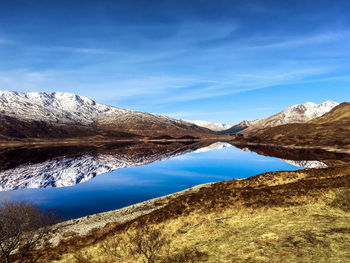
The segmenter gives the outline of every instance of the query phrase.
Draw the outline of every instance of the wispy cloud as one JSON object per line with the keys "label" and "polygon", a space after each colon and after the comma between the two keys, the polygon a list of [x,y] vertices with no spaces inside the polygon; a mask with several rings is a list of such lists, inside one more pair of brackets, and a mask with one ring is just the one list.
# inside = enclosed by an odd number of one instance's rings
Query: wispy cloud
{"label": "wispy cloud", "polygon": [[[218,97],[271,87],[277,85],[285,85],[298,82],[310,77],[334,71],[334,67],[308,67],[296,69],[287,66],[278,70],[260,70],[248,73],[228,72],[217,78],[210,79],[187,76],[156,75],[152,76],[136,76],[133,78],[119,76],[115,78],[103,80],[99,82],[90,82],[89,75],[89,70],[85,71],[33,71],[21,69],[22,70],[6,71],[0,72],[0,85],[6,89],[24,91],[35,90],[54,91],[56,90],[74,92],[93,98],[100,101],[122,101],[128,99],[144,98],[151,99],[153,104],[163,104],[193,101]],[[96,87],[104,92],[97,93],[93,90]],[[86,79],[80,79],[86,74]],[[185,114],[178,114],[178,116],[185,116]]]}
{"label": "wispy cloud", "polygon": [[75,47],[67,47],[61,46],[63,47],[53,47],[49,49],[52,51],[58,51],[69,52],[87,54],[97,55],[106,54],[115,54],[116,52],[109,51],[109,50],[94,48]]}
{"label": "wispy cloud", "polygon": [[164,115],[174,118],[186,118],[190,117],[192,118],[198,116],[217,116],[221,114],[232,114],[236,112],[232,110],[230,111],[207,111],[203,112],[191,111],[186,112],[186,111],[173,112],[169,112],[161,113]]}
{"label": "wispy cloud", "polygon": [[24,69],[17,69],[19,70],[0,71],[0,85],[4,90],[21,91],[28,91],[47,90],[51,88],[46,85],[49,81],[53,75],[53,73],[49,71],[32,71]]}
{"label": "wispy cloud", "polygon": [[269,37],[261,37],[249,39],[251,43],[261,42],[261,44],[254,44],[246,47],[246,49],[264,49],[287,48],[291,48],[301,46],[317,45],[321,44],[325,44],[343,39],[349,38],[350,31],[346,30],[337,32],[331,31],[313,35],[303,35],[291,36],[287,37],[281,36],[279,38],[275,37],[269,40]]}
{"label": "wispy cloud", "polygon": [[[166,1],[161,5],[154,5],[148,1],[141,1],[138,10],[127,1],[121,5],[111,4],[109,9],[102,3],[97,16],[86,15],[96,13],[96,6],[87,4],[82,7],[86,12],[76,13],[74,9],[67,8],[67,24],[75,26],[67,28],[66,21],[55,19],[61,15],[52,8],[46,8],[50,14],[43,15],[40,10],[33,9],[27,17],[36,17],[25,30],[17,25],[23,25],[22,16],[8,17],[0,15],[0,23],[12,24],[8,29],[0,28],[0,88],[21,91],[58,91],[78,93],[104,103],[154,112],[167,112],[173,117],[205,118],[214,114],[232,119],[234,114],[226,110],[249,107],[242,104],[236,108],[231,102],[252,94],[263,94],[270,98],[269,90],[278,90],[281,97],[284,89],[295,88],[294,96],[299,96],[304,85],[326,87],[325,82],[349,83],[350,51],[348,45],[350,38],[347,13],[340,9],[349,5],[344,2],[329,10],[319,5],[313,6],[313,15],[309,11],[310,3],[291,4],[287,3],[254,1],[243,4],[232,1],[221,1],[214,3],[210,0],[195,4],[190,1]],[[252,111],[266,106],[254,102],[249,106]],[[238,116],[234,118],[255,118],[255,112],[246,117]],[[320,94],[313,92],[315,97]]]}
{"label": "wispy cloud", "polygon": [[10,38],[2,37],[0,35],[0,44],[8,44],[13,43],[13,40],[9,39]]}
{"label": "wispy cloud", "polygon": [[233,73],[227,76],[227,79],[223,79],[220,81],[214,81],[206,87],[201,87],[196,89],[186,90],[182,93],[159,100],[158,103],[193,101],[202,99],[219,97],[231,94],[235,94],[269,87],[279,85],[287,85],[301,80],[307,77],[315,76],[334,71],[334,67],[320,67],[318,68],[314,67],[310,68],[306,67],[307,68],[291,69],[284,68],[277,70],[263,70],[253,73],[248,74],[240,73]]}

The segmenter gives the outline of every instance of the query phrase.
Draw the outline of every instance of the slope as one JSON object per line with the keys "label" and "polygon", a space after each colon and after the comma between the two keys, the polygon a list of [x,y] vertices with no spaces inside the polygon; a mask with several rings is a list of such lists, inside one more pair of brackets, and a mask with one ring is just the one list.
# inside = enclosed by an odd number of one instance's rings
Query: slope
{"label": "slope", "polygon": [[252,121],[244,120],[241,122],[235,125],[234,125],[228,129],[224,130],[218,133],[223,134],[235,134],[240,132],[255,124],[260,120],[258,119]]}
{"label": "slope", "polygon": [[228,124],[227,124],[216,122],[212,122],[197,120],[184,120],[187,122],[192,123],[198,126],[210,129],[211,130],[216,132],[220,132],[228,129],[232,127],[234,125]]}
{"label": "slope", "polygon": [[342,103],[331,111],[320,117],[303,124],[290,124],[273,127],[260,130],[252,134],[248,138],[249,141],[260,142],[270,142],[284,144],[331,146],[350,147],[350,103]]}
{"label": "slope", "polygon": [[165,116],[117,108],[107,105],[100,104],[92,100],[75,94],[54,92],[54,93],[35,92],[27,93],[21,93],[5,91],[0,91],[0,139],[5,140],[24,138],[73,138],[99,135],[103,136],[122,137],[128,137],[138,135],[151,137],[163,135],[167,135],[177,138],[185,136],[192,136],[196,137],[209,136],[215,133],[208,129],[200,127],[190,123],[169,118]]}
{"label": "slope", "polygon": [[246,136],[264,128],[273,127],[285,124],[296,123],[304,123],[312,119],[319,117],[328,112],[338,105],[338,103],[331,101],[327,101],[321,104],[317,104],[310,102],[306,102],[308,103],[294,105],[276,114],[266,118],[260,120],[241,132],[241,134]]}

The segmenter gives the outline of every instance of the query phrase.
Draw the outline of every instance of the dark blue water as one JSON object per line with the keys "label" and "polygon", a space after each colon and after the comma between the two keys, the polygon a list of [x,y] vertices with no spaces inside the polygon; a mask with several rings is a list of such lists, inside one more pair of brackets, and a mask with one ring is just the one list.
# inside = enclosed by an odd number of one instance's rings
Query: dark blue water
{"label": "dark blue water", "polygon": [[300,168],[291,165],[277,158],[263,156],[252,152],[246,152],[234,147],[230,147],[199,153],[195,152],[189,153],[169,159],[165,161],[152,163],[144,166],[124,168],[100,175],[86,182],[70,187],[35,189],[25,189],[0,192],[0,200],[30,201],[44,208],[53,208],[60,214],[67,218],[75,218],[119,208],[149,199],[176,192],[203,183],[214,182],[236,178],[246,178],[264,172],[280,170],[295,170]]}

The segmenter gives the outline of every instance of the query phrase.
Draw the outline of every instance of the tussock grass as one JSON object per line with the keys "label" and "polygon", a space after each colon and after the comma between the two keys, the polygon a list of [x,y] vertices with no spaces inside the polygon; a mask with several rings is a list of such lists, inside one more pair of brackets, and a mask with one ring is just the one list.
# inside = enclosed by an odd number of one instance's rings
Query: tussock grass
{"label": "tussock grass", "polygon": [[[159,249],[156,253],[159,257],[155,262],[347,262],[350,258],[350,214],[326,204],[319,205],[310,204],[291,208],[260,209],[256,211],[248,209],[244,211],[239,211],[232,209],[228,209],[219,213],[192,213],[186,217],[181,217],[169,220],[163,223],[151,226],[162,229],[163,234],[170,242],[169,248]],[[133,229],[127,231],[116,232],[104,240],[73,253],[66,254],[59,262],[84,262],[74,259],[78,252],[91,260],[86,262],[142,262],[142,255],[133,255],[127,250],[130,246],[128,233],[132,235]],[[105,252],[103,244],[112,240],[119,240],[120,258],[116,258]]]}
{"label": "tussock grass", "polygon": [[333,201],[331,202],[331,206],[337,207],[341,209],[346,212],[350,212],[350,190],[345,190],[337,194]]}
{"label": "tussock grass", "polygon": [[[65,243],[48,254],[46,261],[83,263],[79,258],[79,254],[93,262],[237,262],[350,262],[350,213],[347,207],[350,187],[350,167],[344,166],[333,168],[311,169],[295,172],[280,172],[266,173],[247,179],[216,183],[197,192],[167,200],[165,207],[126,224],[111,224],[88,235],[74,239],[69,243]],[[151,231],[159,231],[159,237],[162,241],[155,251],[154,261],[147,261],[144,255],[135,249],[135,235],[145,226]],[[106,244],[115,244],[118,257],[106,252]]]}

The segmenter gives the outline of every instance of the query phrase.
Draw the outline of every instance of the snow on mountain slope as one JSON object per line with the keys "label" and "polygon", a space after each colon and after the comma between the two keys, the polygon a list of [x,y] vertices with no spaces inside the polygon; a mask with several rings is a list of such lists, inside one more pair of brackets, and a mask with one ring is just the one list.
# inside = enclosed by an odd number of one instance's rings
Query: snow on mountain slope
{"label": "snow on mountain slope", "polygon": [[22,93],[6,91],[0,91],[0,113],[23,120],[34,120],[47,121],[61,123],[77,123],[85,125],[93,123],[95,118],[102,114],[123,114],[129,111],[127,110],[114,108],[114,107],[97,103],[94,101],[84,97],[69,93],[64,93],[56,92],[50,93],[38,92]]}
{"label": "snow on mountain slope", "polygon": [[218,123],[214,123],[206,121],[196,120],[184,120],[187,122],[192,123],[198,126],[207,128],[214,131],[222,131],[230,128],[234,125],[228,124]]}
{"label": "snow on mountain slope", "polygon": [[259,121],[259,119],[256,119],[251,121],[247,120],[244,120],[241,122],[235,125],[234,125],[228,129],[224,130],[219,133],[224,134],[231,134],[231,133],[235,134],[249,127]]}
{"label": "snow on mountain slope", "polygon": [[244,126],[248,127],[252,125],[253,125],[259,121],[259,119],[254,119],[256,120],[244,120],[241,122],[235,125],[243,127]]}
{"label": "snow on mountain slope", "polygon": [[205,129],[184,121],[172,119],[166,116],[146,113],[142,112],[116,108],[112,106],[101,104],[87,98],[77,95],[69,93],[54,92],[52,93],[38,92],[22,93],[6,91],[0,91],[0,114],[3,116],[8,116],[21,121],[41,121],[52,124],[79,125],[92,127],[104,131],[114,131],[129,132],[147,136],[160,135],[164,134],[179,136],[191,135],[195,136],[202,133],[211,133],[210,130]]}
{"label": "snow on mountain slope", "polygon": [[245,135],[252,133],[264,128],[273,127],[285,124],[294,123],[303,123],[315,118],[319,117],[330,111],[339,104],[335,102],[331,101],[327,101],[321,104],[317,104],[309,102],[302,104],[298,104],[285,109],[278,113],[269,117],[262,119],[258,121],[254,124],[240,132]]}

